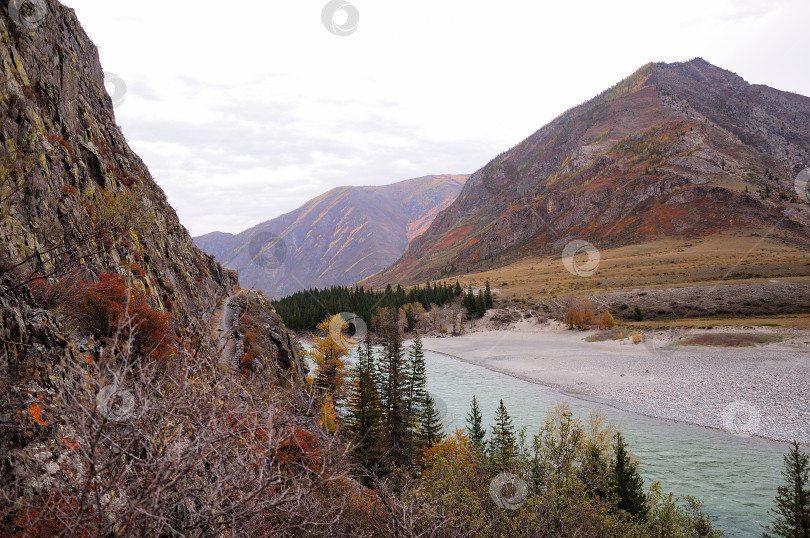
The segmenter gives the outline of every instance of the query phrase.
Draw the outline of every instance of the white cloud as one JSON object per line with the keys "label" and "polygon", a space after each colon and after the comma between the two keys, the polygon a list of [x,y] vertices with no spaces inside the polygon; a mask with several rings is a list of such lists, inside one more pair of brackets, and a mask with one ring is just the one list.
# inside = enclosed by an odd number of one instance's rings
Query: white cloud
{"label": "white cloud", "polygon": [[684,0],[678,3],[639,1],[550,3],[503,0],[499,2],[402,0],[352,0],[361,15],[357,32],[343,38],[332,34],[321,24],[321,9],[327,0],[283,0],[239,2],[131,0],[66,0],[100,49],[103,66],[126,80],[129,94],[115,113],[134,149],[142,156],[190,231],[195,235],[217,230],[234,232],[290,210],[334,186],[350,184],[381,184],[432,173],[471,173],[501,151],[514,145],[563,111],[601,92],[649,61],[682,61],[699,55],[754,82],[810,95],[810,75],[804,68],[803,56],[810,39],[802,26],[810,17],[810,4],[803,0]]}

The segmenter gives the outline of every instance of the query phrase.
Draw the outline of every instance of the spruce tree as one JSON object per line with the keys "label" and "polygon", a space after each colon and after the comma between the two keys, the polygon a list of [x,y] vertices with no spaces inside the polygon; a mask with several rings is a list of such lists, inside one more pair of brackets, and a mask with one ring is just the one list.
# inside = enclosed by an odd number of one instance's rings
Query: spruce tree
{"label": "spruce tree", "polygon": [[486,432],[482,425],[482,416],[476,396],[473,395],[470,411],[467,416],[467,428],[470,442],[474,449],[478,451],[483,451],[485,447],[484,440]]}
{"label": "spruce tree", "polygon": [[514,453],[516,441],[514,427],[502,399],[500,401],[495,417],[495,424],[492,428],[492,435],[489,442],[489,447],[490,457],[497,466],[504,467],[508,466],[512,459]]}
{"label": "spruce tree", "polygon": [[411,437],[414,441],[419,428],[419,421],[421,414],[423,402],[425,402],[427,391],[426,387],[427,379],[424,356],[421,340],[417,332],[408,352],[404,378],[405,382],[405,392],[404,399],[407,410],[407,418],[408,424],[411,430]]}
{"label": "spruce tree", "polygon": [[380,393],[383,404],[384,432],[383,438],[385,447],[391,459],[391,464],[402,467],[409,465],[412,458],[412,440],[405,398],[406,378],[405,363],[398,320],[398,311],[385,307],[378,312],[378,329],[384,341],[384,349],[380,363],[380,378],[381,384]]}
{"label": "spruce tree", "polygon": [[457,297],[461,295],[462,295],[463,291],[461,286],[459,282],[457,280],[453,289],[454,293],[454,295]]}
{"label": "spruce tree", "polygon": [[479,290],[478,295],[477,295],[475,304],[476,306],[476,317],[480,318],[484,316],[486,312],[486,303],[484,294],[483,290]]}
{"label": "spruce tree", "polygon": [[773,521],[766,529],[763,537],[810,538],[810,465],[808,454],[800,452],[798,442],[794,441],[788,454],[784,456],[784,468],[782,475],[785,481],[784,485],[778,487],[774,505],[770,512]]}
{"label": "spruce tree", "polygon": [[347,430],[354,445],[352,453],[352,457],[355,463],[368,470],[374,470],[379,466],[381,458],[380,443],[382,423],[381,405],[374,377],[374,361],[370,338],[367,334],[365,344],[358,348],[358,360],[355,370],[354,386],[348,402]]}
{"label": "spruce tree", "polygon": [[646,498],[643,487],[643,480],[638,471],[636,463],[632,461],[626,449],[626,444],[621,433],[617,433],[614,451],[615,457],[612,471],[613,491],[617,500],[618,508],[641,519],[646,518],[647,512]]}
{"label": "spruce tree", "polygon": [[484,294],[485,300],[485,305],[486,309],[492,309],[494,306],[493,298],[492,295],[489,281],[487,279],[485,286],[485,290]]}
{"label": "spruce tree", "polygon": [[419,426],[419,439],[421,446],[430,447],[439,442],[444,438],[443,427],[441,420],[441,416],[437,408],[436,403],[432,396],[428,393],[426,393],[420,407]]}

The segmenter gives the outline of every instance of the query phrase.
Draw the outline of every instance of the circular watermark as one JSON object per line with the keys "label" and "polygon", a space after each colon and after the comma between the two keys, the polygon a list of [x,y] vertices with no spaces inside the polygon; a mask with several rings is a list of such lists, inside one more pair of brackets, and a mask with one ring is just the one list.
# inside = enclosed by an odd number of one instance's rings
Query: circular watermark
{"label": "circular watermark", "polygon": [[501,472],[491,480],[489,490],[491,498],[500,508],[514,510],[519,509],[525,503],[529,493],[528,483],[520,477],[512,473],[505,472]]}
{"label": "circular watermark", "polygon": [[96,400],[98,408],[101,414],[110,420],[117,422],[123,421],[131,416],[135,407],[135,399],[130,391],[115,384],[111,384],[102,388],[97,395]]}
{"label": "circular watermark", "polygon": [[269,269],[274,269],[280,267],[286,259],[287,253],[287,246],[284,240],[277,235],[271,232],[260,232],[252,237],[248,246],[248,252],[253,263],[262,267]]}
{"label": "circular watermark", "polygon": [[[357,29],[359,22],[359,11],[354,5],[345,0],[332,0],[324,6],[321,16],[324,27],[334,35],[343,36],[351,35]],[[340,14],[344,15],[346,19],[341,21]]]}
{"label": "circular watermark", "polygon": [[749,436],[758,432],[761,418],[759,410],[754,406],[743,400],[736,400],[726,406],[722,414],[722,423],[725,430],[740,436]]}
{"label": "circular watermark", "polygon": [[667,356],[679,350],[678,346],[664,335],[660,334],[658,335],[652,334],[644,334],[642,342],[645,348],[652,353],[661,356]]}
{"label": "circular watermark", "polygon": [[[582,240],[575,240],[568,243],[563,250],[562,255],[562,262],[566,269],[573,275],[583,277],[588,277],[595,274],[601,259],[600,254],[597,248],[589,242]],[[582,259],[583,256],[587,256],[587,259]]]}
{"label": "circular watermark", "polygon": [[125,99],[127,92],[127,86],[123,78],[109,71],[104,71],[104,84],[111,98],[112,102],[114,108],[122,104]]}
{"label": "circular watermark", "polygon": [[797,194],[803,202],[810,203],[810,166],[801,171],[795,178],[794,187]]}
{"label": "circular watermark", "polygon": [[9,17],[19,26],[29,29],[34,29],[40,26],[46,18],[47,10],[44,0],[11,0],[8,6]]}
{"label": "circular watermark", "polygon": [[[357,345],[364,341],[367,333],[367,326],[363,319],[354,313],[345,312],[341,312],[338,317],[334,317],[330,323],[329,328],[329,333],[333,341],[347,347]],[[353,333],[351,336],[343,332],[345,323],[353,327]]]}
{"label": "circular watermark", "polygon": [[433,393],[428,391],[429,396],[431,397],[434,402],[435,408],[437,410],[441,423],[443,427],[447,427],[452,420],[448,420],[448,408],[447,404],[444,400]]}

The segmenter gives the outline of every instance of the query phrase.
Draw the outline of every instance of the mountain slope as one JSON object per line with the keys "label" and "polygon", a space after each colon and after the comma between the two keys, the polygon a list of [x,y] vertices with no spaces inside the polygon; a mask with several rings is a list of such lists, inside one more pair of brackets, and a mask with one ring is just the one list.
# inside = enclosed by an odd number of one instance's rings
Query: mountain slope
{"label": "mountain slope", "polygon": [[760,229],[791,236],[791,240],[807,244],[808,208],[800,202],[794,189],[794,176],[810,164],[810,98],[746,83],[742,78],[699,59],[684,63],[647,65],[608,91],[562,115],[472,175],[456,201],[444,210],[393,266],[365,282],[376,287],[389,282],[413,283],[445,274],[457,274],[500,266],[530,254],[559,255],[569,240],[586,239],[600,248],[648,241],[665,236],[705,236],[727,228]]}
{"label": "mountain slope", "polygon": [[332,285],[350,285],[382,269],[397,259],[405,250],[411,240],[424,232],[439,212],[455,200],[467,177],[462,175],[438,175],[416,178],[378,187],[338,187],[308,202],[296,210],[234,235],[215,232],[194,239],[198,246],[214,256],[227,267],[237,270],[243,284],[260,289],[274,298],[312,287],[324,287]]}
{"label": "mountain slope", "polygon": [[[273,471],[278,445],[295,434],[316,451],[327,443],[301,389],[306,371],[295,335],[288,331],[265,297],[255,290],[235,295],[236,276],[198,249],[141,160],[128,145],[115,120],[112,100],[106,91],[97,49],[82,29],[73,10],[54,0],[5,3],[0,13],[0,387],[0,496],[4,501],[1,527],[3,536],[154,535],[170,532],[183,535],[246,534],[290,516],[301,502],[273,490],[281,482],[309,495],[322,484]],[[234,342],[231,367],[223,363],[213,333],[218,323]],[[267,433],[268,415],[278,421],[271,437]],[[200,485],[219,494],[196,496]],[[205,508],[195,513],[177,508],[193,505]],[[324,459],[319,471],[335,476]],[[217,318],[227,309],[226,323]],[[307,506],[307,521],[315,510]]]}

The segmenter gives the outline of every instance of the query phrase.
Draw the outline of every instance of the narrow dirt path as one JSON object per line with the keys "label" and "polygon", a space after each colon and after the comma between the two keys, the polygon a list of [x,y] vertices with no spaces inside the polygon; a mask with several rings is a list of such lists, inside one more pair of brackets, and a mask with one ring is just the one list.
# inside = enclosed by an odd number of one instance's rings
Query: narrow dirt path
{"label": "narrow dirt path", "polygon": [[237,289],[234,294],[226,298],[221,307],[216,313],[213,321],[214,329],[217,340],[220,357],[219,364],[229,364],[233,358],[235,346],[235,341],[233,331],[234,310],[231,306],[231,302],[234,298],[244,294],[248,290],[242,289]]}

